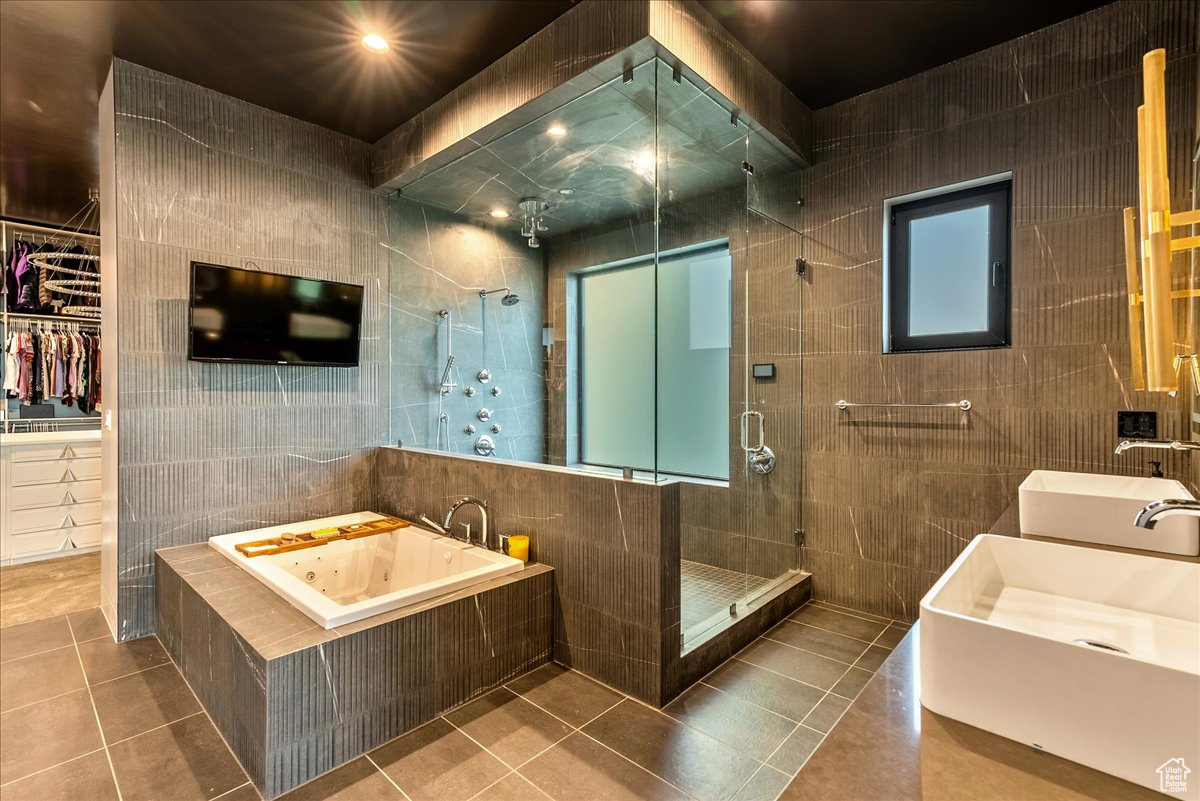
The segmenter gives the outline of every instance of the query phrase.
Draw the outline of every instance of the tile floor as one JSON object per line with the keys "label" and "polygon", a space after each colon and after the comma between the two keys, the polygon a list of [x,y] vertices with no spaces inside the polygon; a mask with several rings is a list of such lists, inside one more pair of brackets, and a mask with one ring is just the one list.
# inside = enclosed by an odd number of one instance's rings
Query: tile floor
{"label": "tile floor", "polygon": [[[482,801],[688,799],[699,801],[774,801],[907,631],[906,624],[812,601],[659,711],[563,667],[548,664],[287,794],[286,801]],[[78,579],[87,564],[41,567],[46,576],[62,576],[55,593],[40,592],[21,601],[23,616],[42,611],[44,619],[0,627],[0,801],[164,801],[257,801],[260,797],[159,642],[153,637],[113,644],[98,607],[59,613],[93,597]],[[13,568],[0,570],[0,586],[9,586]]]}
{"label": "tile floor", "polygon": [[769,584],[771,580],[692,561],[681,560],[681,628],[685,633],[693,626],[718,612],[728,608],[730,604],[742,597]]}

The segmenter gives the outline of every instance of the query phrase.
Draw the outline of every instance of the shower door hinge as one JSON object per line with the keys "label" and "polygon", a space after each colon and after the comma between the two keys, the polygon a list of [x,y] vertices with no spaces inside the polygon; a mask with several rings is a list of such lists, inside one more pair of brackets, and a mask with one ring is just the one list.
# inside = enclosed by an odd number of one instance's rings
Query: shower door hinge
{"label": "shower door hinge", "polygon": [[735,602],[730,604],[729,611],[729,615],[733,617],[737,617],[737,603]]}
{"label": "shower door hinge", "polygon": [[754,169],[752,164],[747,161],[742,161],[742,168],[745,173],[752,176],[754,175]]}
{"label": "shower door hinge", "polygon": [[806,546],[806,533],[804,529],[796,529],[794,533],[796,546],[802,548]]}
{"label": "shower door hinge", "polygon": [[676,63],[672,69],[672,79],[675,84],[682,84],[682,72],[680,64]]}
{"label": "shower door hinge", "polygon": [[632,83],[634,79],[634,71],[632,65],[627,64],[624,68],[622,81],[625,85]]}

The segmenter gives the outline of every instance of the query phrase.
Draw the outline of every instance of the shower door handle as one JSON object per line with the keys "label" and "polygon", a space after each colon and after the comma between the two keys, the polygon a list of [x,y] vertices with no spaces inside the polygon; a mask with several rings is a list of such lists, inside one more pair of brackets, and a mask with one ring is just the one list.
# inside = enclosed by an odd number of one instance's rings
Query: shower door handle
{"label": "shower door handle", "polygon": [[[761,412],[755,411],[747,411],[742,413],[740,417],[741,431],[741,447],[747,454],[761,452],[765,446],[765,439],[764,416]],[[758,445],[753,447],[749,445],[749,418],[754,416],[757,420],[758,436]]]}
{"label": "shower door handle", "polygon": [[[776,457],[770,448],[765,445],[765,419],[762,412],[754,411],[747,411],[742,413],[740,423],[741,447],[746,454],[749,467],[755,473],[759,475],[766,475],[774,469],[776,462]],[[752,415],[757,419],[758,437],[758,444],[754,446],[749,445],[749,419]]]}

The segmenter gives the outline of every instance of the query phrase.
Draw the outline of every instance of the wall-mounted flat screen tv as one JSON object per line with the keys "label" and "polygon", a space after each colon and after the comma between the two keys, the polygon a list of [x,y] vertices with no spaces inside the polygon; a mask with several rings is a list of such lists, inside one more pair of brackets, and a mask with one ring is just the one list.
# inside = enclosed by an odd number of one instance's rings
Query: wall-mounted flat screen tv
{"label": "wall-mounted flat screen tv", "polygon": [[363,286],[236,268],[192,261],[189,319],[189,360],[242,363],[338,366],[356,366],[359,362],[360,334]]}

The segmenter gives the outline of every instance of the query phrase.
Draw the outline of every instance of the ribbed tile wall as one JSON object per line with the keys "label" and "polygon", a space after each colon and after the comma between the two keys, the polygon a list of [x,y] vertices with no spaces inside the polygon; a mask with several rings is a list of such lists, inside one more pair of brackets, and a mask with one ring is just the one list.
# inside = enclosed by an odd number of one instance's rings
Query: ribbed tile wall
{"label": "ribbed tile wall", "polygon": [[[154,549],[200,541],[216,534],[370,507],[370,448],[386,440],[389,383],[384,290],[387,277],[385,200],[368,189],[369,148],[363,143],[118,59],[114,68],[115,141],[115,151],[102,156],[115,162],[116,230],[103,230],[104,240],[117,242],[114,295],[104,298],[119,320],[117,358],[104,368],[118,371],[120,393],[105,398],[119,432],[118,635],[126,639],[153,631]],[[191,260],[365,284],[361,365],[355,368],[240,366],[189,362],[186,357],[189,266]]]}
{"label": "ribbed tile wall", "polygon": [[[1168,50],[1167,86],[1173,205],[1189,205],[1190,147],[1195,137],[1197,5],[1170,0],[1152,3],[1121,2],[817,112],[816,165],[795,177],[795,193],[805,204],[776,210],[805,234],[804,253],[813,270],[803,292],[803,508],[814,597],[890,616],[913,619],[921,596],[974,535],[988,530],[1016,497],[1018,483],[1034,468],[1145,475],[1149,458],[1197,491],[1198,467],[1180,455],[1141,451],[1115,457],[1117,409],[1156,409],[1163,437],[1184,437],[1185,400],[1133,392],[1128,348],[1121,208],[1136,204],[1136,107],[1141,97],[1141,56],[1157,46]],[[1013,348],[970,352],[882,355],[882,215],[884,198],[1011,170],[1013,174]],[[974,402],[969,416],[945,410],[860,410],[842,414],[833,405],[841,397],[851,401]],[[1181,318],[1178,342],[1186,342]]]}
{"label": "ribbed tile wall", "polygon": [[[416,519],[422,514],[439,521],[453,501],[467,494],[487,501],[492,532],[530,535],[533,559],[554,569],[556,596],[554,659],[650,703],[659,704],[665,665],[679,654],[679,582],[668,566],[678,564],[677,488],[616,480],[562,470],[390,448],[378,450],[375,483],[381,512]],[[474,510],[464,509],[455,520],[480,525]]]}

